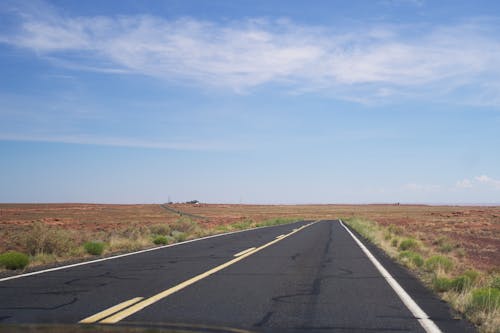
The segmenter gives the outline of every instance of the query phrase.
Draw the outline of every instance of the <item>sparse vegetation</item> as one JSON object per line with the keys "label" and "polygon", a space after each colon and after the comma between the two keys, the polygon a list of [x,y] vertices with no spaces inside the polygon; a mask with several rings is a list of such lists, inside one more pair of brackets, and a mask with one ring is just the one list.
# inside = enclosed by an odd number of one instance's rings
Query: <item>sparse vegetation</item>
{"label": "sparse vegetation", "polygon": [[149,229],[152,234],[161,235],[169,235],[171,231],[171,227],[170,225],[165,223],[160,223],[162,224],[156,224],[149,226]]}
{"label": "sparse vegetation", "polygon": [[[334,219],[341,215],[351,217],[348,222],[357,223],[364,229],[364,235],[387,252],[391,256],[416,272],[431,289],[434,277],[450,279],[452,285],[448,291],[440,292],[440,296],[478,325],[483,332],[494,332],[500,325],[500,311],[478,310],[469,306],[472,299],[472,292],[481,288],[500,288],[500,278],[498,264],[500,258],[497,222],[500,215],[500,207],[468,207],[401,205],[278,205],[269,206],[247,205],[171,204],[171,208],[184,214],[166,210],[159,205],[104,205],[82,204],[0,204],[2,211],[0,218],[0,252],[14,250],[28,254],[31,266],[88,256],[83,246],[86,241],[99,239],[106,244],[104,252],[108,254],[133,251],[155,246],[153,240],[158,236],[165,236],[170,244],[176,241],[172,235],[173,231],[186,232],[186,240],[216,233],[226,232],[261,226],[292,222],[302,216],[312,220],[321,219]],[[434,255],[443,256],[452,262],[452,268],[447,272],[443,269],[426,271],[425,262]],[[398,245],[407,238],[415,239],[420,247],[401,251]],[[462,277],[471,268],[478,272],[477,279]],[[422,266],[412,260],[418,254],[424,262]],[[405,251],[416,254],[401,254]],[[184,218],[179,222],[179,215]]]}
{"label": "sparse vegetation", "polygon": [[400,251],[404,251],[417,248],[418,246],[418,242],[415,240],[411,238],[407,238],[402,241],[401,242],[399,245],[399,249]]}
{"label": "sparse vegetation", "polygon": [[187,234],[184,232],[179,231],[175,230],[171,234],[175,241],[180,242],[185,241],[187,238]]}
{"label": "sparse vegetation", "polygon": [[450,290],[452,287],[452,283],[453,281],[449,278],[445,277],[441,277],[435,276],[432,280],[432,285],[434,290],[438,292],[444,292]]}
{"label": "sparse vegetation", "polygon": [[477,289],[472,292],[472,298],[468,308],[469,311],[495,311],[499,309],[500,305],[500,289],[494,288],[486,287],[484,288]]}
{"label": "sparse vegetation", "polygon": [[457,245],[442,237],[433,242],[428,246],[413,238],[399,239],[404,233],[392,225],[384,227],[373,222],[358,218],[352,218],[343,220],[361,235],[379,246],[395,259],[415,271],[430,288],[437,292],[457,310],[463,313],[472,321],[479,325],[480,332],[497,333],[500,326],[500,275],[496,274],[488,275],[469,268],[464,270],[464,264],[456,265],[452,256],[443,253],[455,253],[456,257],[460,257],[460,249]]}
{"label": "sparse vegetation", "polygon": [[158,235],[153,239],[153,243],[157,245],[165,245],[169,244],[169,241],[167,237],[166,236]]}
{"label": "sparse vegetation", "polygon": [[445,272],[449,272],[453,267],[453,263],[452,260],[444,256],[440,255],[434,255],[425,261],[425,269],[430,272],[439,273],[440,269],[441,270]]}
{"label": "sparse vegetation", "polygon": [[4,253],[0,254],[0,266],[2,266],[10,270],[22,269],[26,267],[29,263],[29,257],[25,254],[15,251],[9,251]]}
{"label": "sparse vegetation", "polygon": [[417,267],[421,267],[423,265],[424,261],[421,255],[417,253],[407,250],[403,251],[399,254],[399,258],[404,262],[410,264],[408,265],[413,265]]}
{"label": "sparse vegetation", "polygon": [[273,226],[291,223],[302,220],[302,218],[271,218],[273,219],[269,219],[256,223],[255,227]]}
{"label": "sparse vegetation", "polygon": [[93,255],[100,255],[103,253],[105,246],[106,245],[102,242],[93,241],[91,242],[87,242],[84,244],[84,248],[87,253]]}
{"label": "sparse vegetation", "polygon": [[72,235],[66,230],[54,227],[47,226],[40,222],[36,222],[25,236],[24,241],[24,247],[30,255],[46,254],[62,255],[70,250],[70,248],[75,245],[72,242]]}

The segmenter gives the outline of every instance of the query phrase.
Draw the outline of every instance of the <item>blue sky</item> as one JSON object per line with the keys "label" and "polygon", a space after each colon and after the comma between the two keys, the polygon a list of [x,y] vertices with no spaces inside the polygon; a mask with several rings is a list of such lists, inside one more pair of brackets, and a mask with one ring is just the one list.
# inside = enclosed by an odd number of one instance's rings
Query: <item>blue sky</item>
{"label": "blue sky", "polygon": [[197,199],[204,202],[253,203],[361,203],[378,202],[439,203],[500,203],[500,4],[496,1],[436,1],[414,0],[347,1],[182,1],[2,1],[0,12],[0,202],[75,202],[146,203]]}

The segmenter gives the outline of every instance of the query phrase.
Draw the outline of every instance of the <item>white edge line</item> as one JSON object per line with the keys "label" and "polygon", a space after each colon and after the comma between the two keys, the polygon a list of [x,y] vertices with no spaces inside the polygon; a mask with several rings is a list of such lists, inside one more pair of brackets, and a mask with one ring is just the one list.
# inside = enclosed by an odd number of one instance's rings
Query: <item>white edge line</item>
{"label": "white edge line", "polygon": [[[265,226],[244,230],[235,231],[213,235],[195,239],[167,245],[160,246],[134,252],[127,253],[88,261],[62,266],[52,268],[43,270],[11,276],[0,279],[0,282],[31,276],[49,272],[51,272],[79,266],[96,263],[109,260],[116,259],[137,254],[153,251],[194,242],[222,236],[261,229],[266,228],[277,227],[275,226]],[[306,222],[302,220],[293,223],[302,222]]]}
{"label": "white edge line", "polygon": [[396,293],[401,300],[414,316],[418,321],[427,333],[440,333],[442,332],[437,326],[401,286],[380,263],[365,246],[344,224],[340,218],[339,220],[340,224],[343,226],[374,265],[381,274]]}
{"label": "white edge line", "polygon": [[252,247],[250,248],[249,248],[240,252],[239,252],[235,254],[234,253],[234,257],[237,257],[247,253],[256,249],[256,247]]}

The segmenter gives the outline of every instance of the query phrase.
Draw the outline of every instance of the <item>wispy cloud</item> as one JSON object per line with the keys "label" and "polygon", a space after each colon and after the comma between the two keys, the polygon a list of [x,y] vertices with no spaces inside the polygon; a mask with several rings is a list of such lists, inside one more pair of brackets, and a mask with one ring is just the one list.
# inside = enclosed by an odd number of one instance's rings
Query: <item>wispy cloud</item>
{"label": "wispy cloud", "polygon": [[500,180],[498,180],[486,175],[479,175],[481,176],[476,176],[471,179],[467,178],[464,179],[457,182],[455,186],[458,188],[463,189],[469,189],[477,187],[481,185],[495,189],[500,189]]}
{"label": "wispy cloud", "polygon": [[247,146],[237,145],[226,142],[208,141],[189,141],[173,140],[169,141],[153,140],[143,140],[134,138],[118,137],[107,137],[92,135],[32,135],[8,134],[0,133],[0,141],[16,141],[62,143],[86,145],[107,146],[115,147],[140,148],[174,150],[193,151],[226,151],[245,150],[250,148]]}
{"label": "wispy cloud", "polygon": [[361,96],[366,99],[384,99],[390,96],[402,96],[424,94],[449,94],[463,87],[474,87],[474,102],[484,104],[500,102],[488,97],[500,95],[500,39],[494,29],[499,21],[477,20],[459,23],[452,26],[417,26],[377,25],[352,28],[349,33],[337,31],[331,27],[317,27],[301,25],[285,20],[252,19],[219,23],[188,18],[171,20],[145,15],[110,17],[66,17],[54,11],[42,11],[44,15],[21,15],[19,28],[0,36],[1,42],[30,50],[58,65],[75,69],[108,72],[133,73],[161,78],[170,81],[244,91],[260,85],[275,83],[301,91],[329,91],[341,97],[361,101]]}

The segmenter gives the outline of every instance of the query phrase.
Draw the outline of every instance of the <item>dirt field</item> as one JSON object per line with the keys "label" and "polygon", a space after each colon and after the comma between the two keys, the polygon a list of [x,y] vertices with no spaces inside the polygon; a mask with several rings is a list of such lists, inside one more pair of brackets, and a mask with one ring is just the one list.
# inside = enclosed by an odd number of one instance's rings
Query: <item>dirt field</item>
{"label": "dirt field", "polygon": [[[406,233],[414,235],[430,244],[444,238],[463,249],[464,255],[462,259],[476,269],[490,271],[500,269],[500,207],[432,206],[406,205],[269,205],[175,204],[170,206],[180,211],[205,217],[205,219],[195,219],[198,223],[207,227],[214,227],[221,224],[228,224],[247,219],[258,221],[276,217],[299,217],[307,219],[322,219],[357,216],[373,220],[385,225],[393,224],[401,226]],[[0,204],[0,252],[20,246],[16,235],[27,230],[36,221],[81,233],[107,232],[126,228],[132,225],[151,225],[165,222],[170,223],[176,221],[181,215],[166,210],[157,205],[106,205],[84,204]]]}

